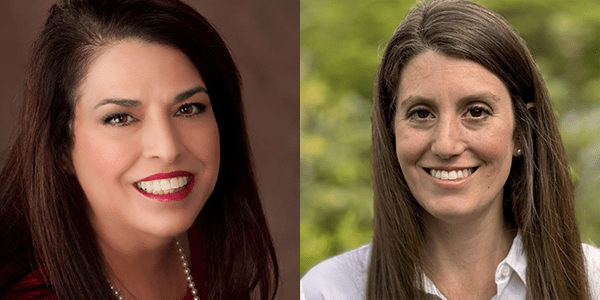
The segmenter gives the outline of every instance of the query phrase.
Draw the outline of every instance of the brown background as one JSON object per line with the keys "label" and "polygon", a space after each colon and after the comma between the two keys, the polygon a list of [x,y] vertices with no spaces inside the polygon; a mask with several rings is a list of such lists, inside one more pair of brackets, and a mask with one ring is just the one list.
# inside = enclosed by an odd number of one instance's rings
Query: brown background
{"label": "brown background", "polygon": [[[213,23],[230,48],[241,72],[244,84],[243,93],[249,131],[260,189],[266,213],[279,259],[282,283],[276,299],[297,299],[299,292],[299,75],[299,0],[257,0],[253,1],[233,0],[196,0],[188,2]],[[4,150],[9,142],[24,81],[29,50],[45,19],[49,8],[57,0],[0,0],[0,150]]]}

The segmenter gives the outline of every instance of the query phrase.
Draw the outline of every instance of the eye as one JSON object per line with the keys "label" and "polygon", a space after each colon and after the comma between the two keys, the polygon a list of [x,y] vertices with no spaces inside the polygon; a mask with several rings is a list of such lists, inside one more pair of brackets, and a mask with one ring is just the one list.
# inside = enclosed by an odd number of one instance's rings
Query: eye
{"label": "eye", "polygon": [[183,105],[179,107],[175,115],[180,116],[184,116],[188,117],[196,115],[205,111],[206,109],[206,105],[199,103],[189,103]]}
{"label": "eye", "polygon": [[418,107],[409,111],[407,115],[407,118],[413,121],[424,121],[428,119],[434,118],[434,115],[427,109],[422,107]]}
{"label": "eye", "polygon": [[112,114],[106,117],[105,116],[104,123],[113,126],[121,127],[122,126],[127,126],[129,125],[135,120],[131,115],[122,113],[118,113],[116,114]]}
{"label": "eye", "polygon": [[481,119],[486,118],[486,117],[491,115],[491,114],[490,110],[485,107],[477,105],[473,106],[471,106],[468,110],[465,115],[467,118],[476,119]]}

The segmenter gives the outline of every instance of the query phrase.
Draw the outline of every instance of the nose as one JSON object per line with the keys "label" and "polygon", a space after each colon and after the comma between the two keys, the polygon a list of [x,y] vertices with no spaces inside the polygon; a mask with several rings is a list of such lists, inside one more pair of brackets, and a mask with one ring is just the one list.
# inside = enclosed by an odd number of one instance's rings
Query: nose
{"label": "nose", "polygon": [[148,120],[148,124],[144,129],[145,133],[143,135],[145,154],[146,157],[152,159],[159,159],[169,164],[176,162],[180,157],[183,150],[183,146],[180,139],[179,133],[174,125],[166,118],[162,119]]}
{"label": "nose", "polygon": [[442,159],[449,159],[459,155],[465,150],[465,144],[462,137],[463,137],[462,129],[458,120],[451,117],[440,119],[434,129],[431,147],[431,151]]}

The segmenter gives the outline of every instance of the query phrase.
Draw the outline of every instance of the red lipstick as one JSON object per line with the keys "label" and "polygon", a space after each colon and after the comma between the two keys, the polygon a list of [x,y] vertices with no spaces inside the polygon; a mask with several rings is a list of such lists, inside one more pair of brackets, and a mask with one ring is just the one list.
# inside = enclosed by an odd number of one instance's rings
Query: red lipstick
{"label": "red lipstick", "polygon": [[181,190],[177,192],[173,193],[165,194],[161,195],[148,193],[134,186],[138,192],[147,197],[156,200],[160,202],[165,202],[178,201],[182,200],[187,197],[193,188],[195,181],[195,177],[192,173],[184,171],[174,171],[176,172],[164,173],[159,173],[152,175],[140,180],[140,181],[152,181],[156,180],[176,178],[177,177],[190,176],[191,178],[185,187]]}

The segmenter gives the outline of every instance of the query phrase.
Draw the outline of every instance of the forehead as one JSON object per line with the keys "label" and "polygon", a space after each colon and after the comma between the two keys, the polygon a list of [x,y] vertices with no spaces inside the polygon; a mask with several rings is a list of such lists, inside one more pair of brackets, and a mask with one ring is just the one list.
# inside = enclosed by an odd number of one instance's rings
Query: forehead
{"label": "forehead", "polygon": [[403,69],[398,87],[398,100],[401,105],[403,100],[412,97],[421,97],[440,101],[446,99],[457,99],[472,95],[489,95],[493,98],[502,100],[510,103],[510,96],[503,82],[493,73],[481,65],[471,60],[461,59],[448,56],[433,51],[429,51],[418,55],[409,61]]}
{"label": "forehead", "polygon": [[203,84],[200,74],[187,56],[175,48],[163,45],[131,40],[114,43],[99,51],[89,65],[87,72],[78,90],[78,101],[86,102],[90,99],[99,101],[103,98],[119,98],[144,99],[151,95],[175,93],[194,85]]}

